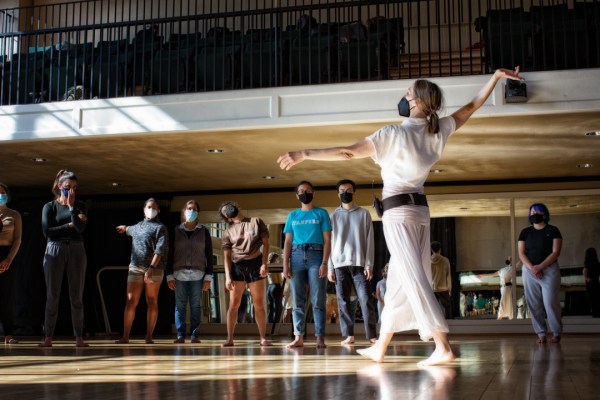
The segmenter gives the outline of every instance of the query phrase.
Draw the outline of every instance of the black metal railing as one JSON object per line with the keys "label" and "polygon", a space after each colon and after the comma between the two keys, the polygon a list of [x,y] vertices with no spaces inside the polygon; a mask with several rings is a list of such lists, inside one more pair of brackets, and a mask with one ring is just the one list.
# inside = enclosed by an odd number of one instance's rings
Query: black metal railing
{"label": "black metal railing", "polygon": [[256,88],[373,80],[482,74],[501,66],[512,67],[519,64],[524,71],[598,67],[600,58],[600,1],[596,0],[568,4],[566,0],[514,1],[507,0],[455,2],[451,0],[420,1],[250,0],[246,1],[188,0],[177,2],[162,0],[142,0],[127,2],[92,0],[67,3],[0,10],[1,105],[22,104],[51,101]]}

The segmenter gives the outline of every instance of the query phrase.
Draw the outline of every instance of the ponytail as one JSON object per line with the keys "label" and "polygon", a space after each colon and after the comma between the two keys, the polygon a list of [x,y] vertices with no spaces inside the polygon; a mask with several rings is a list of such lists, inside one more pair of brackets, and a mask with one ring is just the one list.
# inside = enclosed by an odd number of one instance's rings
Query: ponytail
{"label": "ponytail", "polygon": [[415,81],[414,86],[415,97],[420,99],[420,107],[422,111],[426,116],[427,120],[427,131],[432,134],[435,134],[439,132],[439,117],[437,113],[443,107],[443,95],[441,90],[438,85],[430,81],[421,79]]}
{"label": "ponytail", "polygon": [[76,182],[77,178],[76,175],[72,172],[65,169],[61,169],[57,174],[52,186],[52,193],[55,195],[57,199],[59,198],[61,194],[59,188],[58,189],[58,184],[63,182],[68,179],[71,180],[75,180]]}

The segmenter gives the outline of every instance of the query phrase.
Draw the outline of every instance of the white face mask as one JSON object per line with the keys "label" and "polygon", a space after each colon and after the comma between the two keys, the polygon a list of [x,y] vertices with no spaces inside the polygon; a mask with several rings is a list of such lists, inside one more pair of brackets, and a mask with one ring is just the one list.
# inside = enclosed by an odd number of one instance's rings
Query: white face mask
{"label": "white face mask", "polygon": [[147,219],[151,219],[155,218],[158,214],[158,210],[151,208],[145,208],[144,211],[145,216]]}

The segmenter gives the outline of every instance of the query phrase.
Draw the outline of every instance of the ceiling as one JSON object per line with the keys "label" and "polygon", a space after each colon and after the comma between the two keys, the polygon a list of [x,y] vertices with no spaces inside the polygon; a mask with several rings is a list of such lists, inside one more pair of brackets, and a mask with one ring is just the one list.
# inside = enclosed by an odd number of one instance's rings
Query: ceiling
{"label": "ceiling", "polygon": [[[376,131],[382,123],[318,126],[310,127],[174,133],[30,141],[9,141],[0,143],[1,179],[16,192],[46,194],[57,171],[64,167],[76,172],[79,178],[79,193],[85,195],[119,195],[173,193],[188,196],[198,192],[201,196],[213,193],[215,198],[238,193],[263,192],[253,197],[251,209],[274,209],[275,205],[266,205],[264,192],[289,192],[299,180],[308,179],[317,187],[330,188],[338,179],[349,178],[370,189],[364,191],[363,202],[370,203],[372,182],[381,185],[378,166],[368,159],[345,162],[305,162],[286,172],[279,169],[276,160],[280,154],[291,150],[326,147],[353,143]],[[474,117],[450,138],[442,158],[434,168],[442,172],[430,174],[426,187],[427,194],[443,194],[527,191],[531,190],[600,189],[600,136],[586,136],[585,132],[600,131],[600,111],[592,112],[563,112],[554,114],[482,117]],[[436,210],[437,215],[486,215],[496,206],[480,196],[458,199],[444,198]],[[600,212],[600,204],[596,204],[597,195],[576,199],[564,198],[556,205],[586,204],[579,207],[570,207],[579,212]],[[297,207],[295,199],[290,193],[280,208]],[[334,206],[337,200],[332,196],[326,201],[322,195],[325,205]],[[208,153],[209,148],[225,150],[221,153]],[[502,214],[506,209],[507,201],[502,200]],[[34,162],[34,158],[44,158],[46,162]],[[577,167],[582,164],[590,164],[587,168]]]}

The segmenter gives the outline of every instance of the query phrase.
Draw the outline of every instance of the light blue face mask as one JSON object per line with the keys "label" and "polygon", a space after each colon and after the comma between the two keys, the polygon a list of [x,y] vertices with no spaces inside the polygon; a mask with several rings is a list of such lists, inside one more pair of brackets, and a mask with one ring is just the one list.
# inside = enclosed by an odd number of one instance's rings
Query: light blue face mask
{"label": "light blue face mask", "polygon": [[185,215],[186,221],[192,222],[196,220],[198,216],[198,212],[194,210],[185,210]]}
{"label": "light blue face mask", "polygon": [[8,201],[8,197],[7,194],[3,193],[4,194],[0,194],[0,205],[6,205]]}

